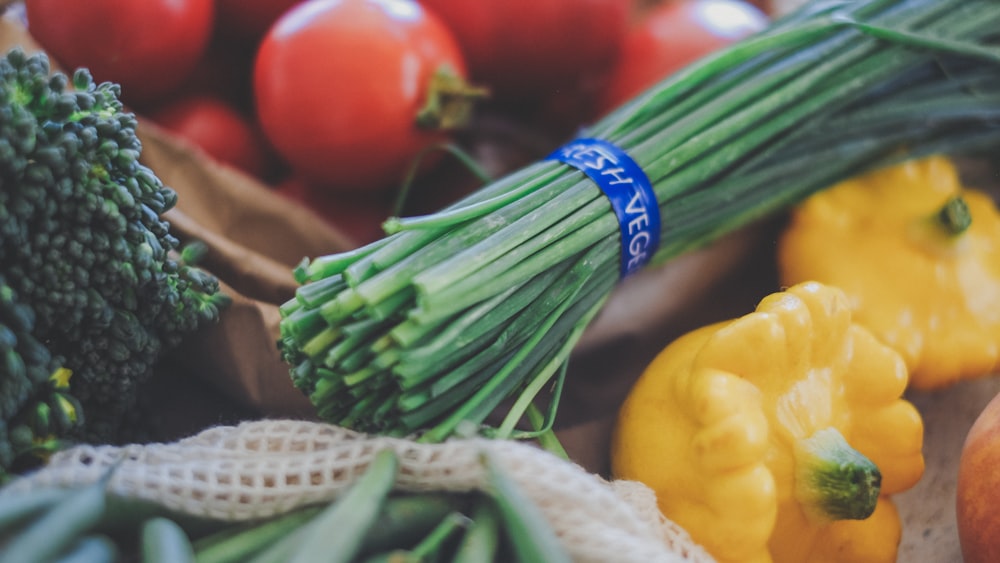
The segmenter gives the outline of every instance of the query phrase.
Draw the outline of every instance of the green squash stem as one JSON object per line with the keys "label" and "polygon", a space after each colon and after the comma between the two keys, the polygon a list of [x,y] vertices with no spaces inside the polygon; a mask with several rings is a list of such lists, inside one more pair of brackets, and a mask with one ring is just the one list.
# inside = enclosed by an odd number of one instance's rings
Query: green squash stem
{"label": "green squash stem", "polygon": [[830,427],[817,431],[809,437],[799,441],[794,447],[795,465],[794,495],[807,513],[825,520],[840,520],[845,519],[864,520],[874,512],[881,488],[881,473],[875,464],[848,444],[844,437],[836,428]]}
{"label": "green squash stem", "polygon": [[947,200],[940,210],[936,213],[935,218],[937,224],[951,237],[957,237],[966,231],[971,224],[972,218],[967,204],[961,196],[956,195]]}

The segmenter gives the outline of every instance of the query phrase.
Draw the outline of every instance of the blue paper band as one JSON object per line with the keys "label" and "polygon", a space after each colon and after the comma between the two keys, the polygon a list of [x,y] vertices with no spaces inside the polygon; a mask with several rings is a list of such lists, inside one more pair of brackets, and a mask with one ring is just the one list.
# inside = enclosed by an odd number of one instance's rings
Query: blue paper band
{"label": "blue paper band", "polygon": [[583,172],[598,185],[610,201],[618,219],[621,235],[621,257],[620,274],[623,278],[633,273],[649,262],[658,247],[660,235],[660,215],[655,193],[647,176],[638,164],[620,148],[604,140],[589,138],[581,138],[566,144],[549,155],[548,159],[557,160],[576,168]]}

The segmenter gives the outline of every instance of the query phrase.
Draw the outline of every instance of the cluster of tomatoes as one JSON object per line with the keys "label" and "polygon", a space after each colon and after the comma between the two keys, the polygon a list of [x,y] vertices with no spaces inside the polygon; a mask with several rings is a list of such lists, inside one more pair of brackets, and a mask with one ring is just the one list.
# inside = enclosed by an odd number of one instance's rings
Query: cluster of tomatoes
{"label": "cluster of tomatoes", "polygon": [[[60,0],[23,0],[29,32],[63,68],[88,67],[97,79],[121,83],[123,101],[142,116],[192,142],[217,160],[236,167],[337,222],[348,222],[361,242],[375,238],[395,193],[411,177],[426,177],[446,159],[443,145],[459,143],[481,115],[499,116],[562,140],[658,80],[705,54],[764,27],[769,17],[766,5],[745,0],[167,0],[67,2]],[[445,196],[428,198],[421,212],[445,202],[456,192],[444,190]]]}

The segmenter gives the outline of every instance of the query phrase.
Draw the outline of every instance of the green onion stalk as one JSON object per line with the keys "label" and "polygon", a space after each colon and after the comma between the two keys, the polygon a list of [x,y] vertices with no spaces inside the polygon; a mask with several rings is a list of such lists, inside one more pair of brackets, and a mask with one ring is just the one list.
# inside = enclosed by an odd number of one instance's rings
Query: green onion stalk
{"label": "green onion stalk", "polygon": [[[541,160],[490,182],[453,205],[428,215],[389,219],[384,238],[354,250],[304,260],[293,272],[300,284],[295,297],[282,305],[279,345],[295,386],[308,395],[321,419],[357,430],[435,442],[469,430],[500,438],[552,438],[552,425],[572,348],[620,281],[620,225],[601,189],[578,169],[554,160]],[[1000,2],[989,0],[814,0],[756,35],[724,49],[672,75],[593,124],[581,136],[605,140],[624,150],[648,175],[662,219],[658,248],[646,268],[656,267],[684,253],[703,247],[725,234],[783,210],[831,184],[873,168],[934,153],[980,155],[1000,145]],[[548,404],[537,404],[548,387]]]}

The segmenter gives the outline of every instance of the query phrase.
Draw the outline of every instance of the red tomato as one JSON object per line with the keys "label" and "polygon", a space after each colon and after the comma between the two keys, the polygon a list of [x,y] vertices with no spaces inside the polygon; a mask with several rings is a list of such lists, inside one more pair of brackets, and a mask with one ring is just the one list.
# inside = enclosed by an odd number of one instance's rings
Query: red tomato
{"label": "red tomato", "polygon": [[443,23],[413,0],[310,0],[291,9],[269,31],[258,50],[254,71],[254,88],[258,120],[270,142],[300,176],[338,191],[376,191],[397,187],[415,156],[424,148],[446,138],[447,132],[417,128],[415,118],[423,105],[432,75],[444,66],[465,77],[465,63],[456,41]]}
{"label": "red tomato", "polygon": [[221,32],[226,35],[245,40],[257,40],[264,35],[270,26],[285,12],[303,0],[215,0],[218,25]]}
{"label": "red tomato", "polygon": [[763,29],[769,22],[768,17],[756,7],[742,0],[671,0],[655,6],[638,21],[625,40],[620,58],[606,80],[607,87],[599,105],[602,113],[615,108],[667,76],[714,51]]}
{"label": "red tomato", "polygon": [[222,100],[206,95],[191,95],[171,102],[148,114],[150,119],[164,128],[202,148],[205,152],[220,162],[236,167],[260,179],[264,179],[269,169],[270,159],[269,150],[259,132],[249,119]]}
{"label": "red tomato", "polygon": [[140,105],[156,101],[177,87],[192,70],[206,48],[213,27],[214,15],[213,0],[143,0],[139,1],[103,0],[70,1],[60,0],[25,0],[29,32],[60,65],[71,71],[79,67],[88,67],[97,81],[111,81],[121,85],[123,102]]}
{"label": "red tomato", "polygon": [[558,90],[575,89],[581,79],[610,65],[617,56],[632,13],[634,0],[420,0],[423,4],[440,15],[452,29],[462,46],[473,80],[488,85],[497,98],[522,101],[546,96]]}

